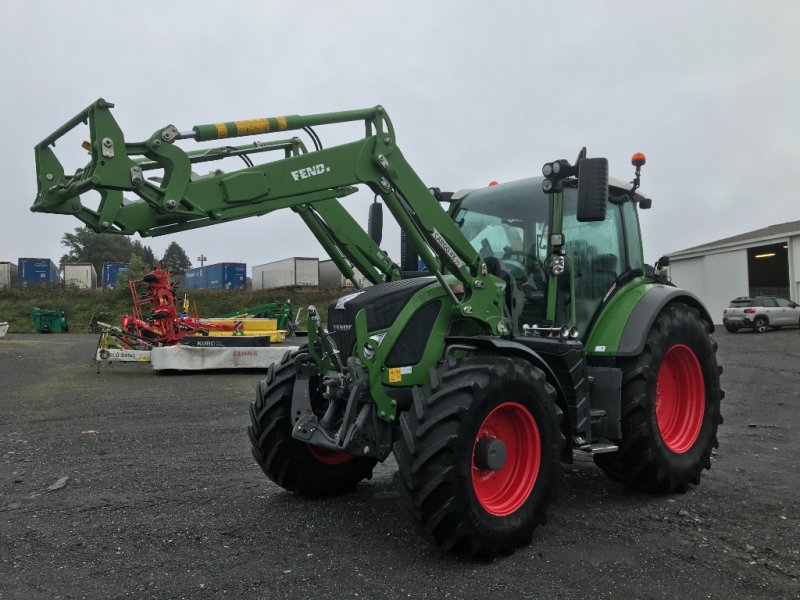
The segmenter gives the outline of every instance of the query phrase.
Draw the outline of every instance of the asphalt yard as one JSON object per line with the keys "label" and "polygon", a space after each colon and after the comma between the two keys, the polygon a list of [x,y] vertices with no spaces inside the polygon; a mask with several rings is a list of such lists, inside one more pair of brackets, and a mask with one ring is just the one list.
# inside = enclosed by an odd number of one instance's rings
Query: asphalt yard
{"label": "asphalt yard", "polygon": [[763,334],[716,332],[725,393],[719,448],[700,485],[679,496],[645,495],[608,480],[588,457],[578,456],[574,464],[565,466],[559,495],[530,546],[490,563],[470,563],[443,556],[417,536],[398,509],[392,483],[394,464],[390,459],[351,495],[316,501],[293,496],[268,481],[251,457],[245,426],[260,372],[157,374],[144,365],[116,365],[97,371],[91,361],[96,337],[87,335],[8,335],[0,340],[0,598],[481,598],[799,598],[800,589],[800,329],[787,329]]}

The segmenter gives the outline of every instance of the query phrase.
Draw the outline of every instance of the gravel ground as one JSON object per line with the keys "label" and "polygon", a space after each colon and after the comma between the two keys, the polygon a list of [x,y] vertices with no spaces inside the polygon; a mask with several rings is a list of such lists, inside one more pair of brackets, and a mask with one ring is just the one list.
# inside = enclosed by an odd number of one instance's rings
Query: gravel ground
{"label": "gravel ground", "polygon": [[800,431],[800,331],[793,329],[763,334],[717,332],[725,398],[719,450],[700,486],[681,496],[644,495],[608,480],[586,456],[565,467],[563,482],[546,526],[538,529],[531,546],[491,563],[464,563],[439,554],[414,533],[397,509],[391,483],[394,464],[390,459],[357,492],[334,500],[312,501],[292,496],[267,481],[251,457],[244,425],[259,373],[154,374],[148,367],[127,364],[104,367],[99,375],[91,362],[96,337],[87,335],[8,335],[0,340],[0,598],[221,598],[579,598],[800,598],[800,442],[794,432]]}

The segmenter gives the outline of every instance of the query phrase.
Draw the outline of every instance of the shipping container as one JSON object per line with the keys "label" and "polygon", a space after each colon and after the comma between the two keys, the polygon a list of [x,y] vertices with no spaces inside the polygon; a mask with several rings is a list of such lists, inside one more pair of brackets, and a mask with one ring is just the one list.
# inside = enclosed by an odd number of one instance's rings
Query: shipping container
{"label": "shipping container", "polygon": [[2,288],[14,285],[17,281],[18,277],[18,269],[16,264],[9,262],[0,262],[0,288]]}
{"label": "shipping container", "polygon": [[38,285],[58,285],[60,282],[60,271],[56,264],[51,260],[46,258],[18,258],[18,276],[21,283],[27,287]]}
{"label": "shipping container", "polygon": [[129,270],[129,263],[107,262],[103,264],[102,281],[103,288],[112,289],[116,288],[120,273]]}
{"label": "shipping container", "polygon": [[246,263],[230,263],[226,262],[214,264],[185,271],[184,276],[184,284],[186,289],[209,289],[242,290],[246,288]]}
{"label": "shipping container", "polygon": [[74,286],[83,289],[93,289],[97,287],[97,275],[95,267],[90,263],[65,263],[63,266],[63,281],[66,286]]}
{"label": "shipping container", "polygon": [[[319,262],[319,285],[322,287],[353,287],[353,282],[343,275],[333,260],[324,260]],[[372,284],[354,267],[354,277],[359,287],[365,287]]]}
{"label": "shipping container", "polygon": [[282,287],[319,286],[319,259],[307,257],[294,257],[255,266],[252,270],[252,279],[253,289],[270,289]]}

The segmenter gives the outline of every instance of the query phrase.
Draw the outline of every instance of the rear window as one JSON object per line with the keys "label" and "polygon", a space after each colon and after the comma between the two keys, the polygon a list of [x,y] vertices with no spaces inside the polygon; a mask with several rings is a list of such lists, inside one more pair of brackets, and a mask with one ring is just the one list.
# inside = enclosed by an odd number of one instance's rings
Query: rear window
{"label": "rear window", "polygon": [[761,305],[758,302],[751,299],[735,299],[730,302],[729,308],[736,308],[752,306],[757,306]]}

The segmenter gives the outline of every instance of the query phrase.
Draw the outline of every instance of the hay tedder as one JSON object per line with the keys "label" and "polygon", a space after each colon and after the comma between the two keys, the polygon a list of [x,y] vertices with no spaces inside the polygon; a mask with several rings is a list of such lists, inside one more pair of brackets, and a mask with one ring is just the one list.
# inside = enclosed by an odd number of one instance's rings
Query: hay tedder
{"label": "hay tedder", "polygon": [[[132,300],[132,315],[122,316],[120,326],[99,322],[91,324],[100,327],[101,331],[95,358],[99,368],[100,362],[152,362],[153,350],[174,358],[168,363],[177,369],[186,369],[195,362],[196,355],[210,355],[249,356],[245,365],[236,365],[237,361],[230,361],[230,367],[252,368],[252,356],[263,354],[272,343],[283,343],[288,331],[277,328],[278,319],[226,318],[202,318],[198,316],[196,305],[190,306],[188,296],[184,296],[180,312],[173,284],[169,280],[169,273],[159,268],[148,272],[142,279],[128,281]],[[213,360],[213,368],[223,368],[219,360]],[[253,348],[251,353],[242,354],[242,348]],[[177,345],[197,350],[176,349]],[[232,352],[224,349],[232,347],[240,349]]]}
{"label": "hay tedder", "polygon": [[[560,464],[586,452],[612,478],[648,492],[679,493],[698,483],[716,445],[722,397],[711,317],[698,298],[659,277],[644,263],[638,213],[652,202],[638,191],[644,155],[634,155],[635,176],[631,183],[609,180],[607,159],[588,158],[584,148],[573,163],[563,159],[545,162],[541,176],[452,193],[425,186],[401,153],[392,123],[383,107],[308,116],[294,115],[197,125],[186,130],[167,124],[142,142],[127,143],[106,102],[100,99],[36,146],[38,194],[31,210],[74,215],[95,231],[158,236],[290,208],[301,218],[357,291],[330,304],[326,327],[313,306],[308,308],[309,344],[283,356],[258,385],[248,431],[255,459],[270,479],[287,490],[312,497],[346,492],[371,475],[376,463],[394,455],[399,468],[395,480],[401,507],[422,533],[445,551],[467,556],[491,557],[529,543],[534,529],[543,522],[560,475]],[[52,150],[56,140],[82,122],[88,123],[90,161],[74,174],[67,174]],[[180,144],[293,131],[305,131],[315,145],[311,151],[297,138],[186,150]],[[387,206],[405,237],[400,265],[379,247],[382,206]],[[363,230],[340,202],[360,186],[382,200],[371,207],[369,233]],[[347,122],[362,124],[364,133],[354,141],[324,148],[314,127]],[[243,158],[245,168],[199,176],[192,172],[194,164],[233,156]],[[81,193],[99,191],[99,207],[84,206]],[[277,150],[279,159],[257,163],[251,159]],[[373,285],[359,288],[355,268]]]}

